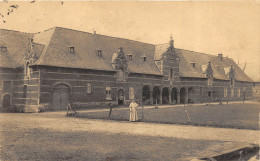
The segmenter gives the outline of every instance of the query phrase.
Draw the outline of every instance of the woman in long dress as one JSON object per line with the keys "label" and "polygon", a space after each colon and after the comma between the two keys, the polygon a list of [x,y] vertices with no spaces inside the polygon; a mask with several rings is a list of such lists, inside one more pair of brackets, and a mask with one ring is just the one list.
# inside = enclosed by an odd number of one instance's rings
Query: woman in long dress
{"label": "woman in long dress", "polygon": [[137,110],[135,109],[139,106],[138,105],[135,101],[134,99],[130,104],[129,106],[130,108],[130,116],[129,121],[134,121],[132,122],[137,121],[138,121]]}

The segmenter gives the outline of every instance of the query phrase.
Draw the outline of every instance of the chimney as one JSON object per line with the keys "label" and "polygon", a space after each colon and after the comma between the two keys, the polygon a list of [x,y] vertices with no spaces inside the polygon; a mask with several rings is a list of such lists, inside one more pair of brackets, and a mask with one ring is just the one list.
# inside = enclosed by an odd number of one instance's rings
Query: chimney
{"label": "chimney", "polygon": [[218,56],[220,61],[224,60],[223,59],[223,54],[219,53]]}
{"label": "chimney", "polygon": [[96,35],[96,31],[94,30],[93,29],[93,34]]}

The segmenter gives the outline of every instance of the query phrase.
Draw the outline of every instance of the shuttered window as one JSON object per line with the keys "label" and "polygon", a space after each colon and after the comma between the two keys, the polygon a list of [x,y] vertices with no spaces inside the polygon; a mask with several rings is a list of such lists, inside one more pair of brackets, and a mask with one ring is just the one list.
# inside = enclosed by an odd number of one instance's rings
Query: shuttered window
{"label": "shuttered window", "polygon": [[105,91],[106,96],[106,100],[112,100],[111,95],[111,87],[106,87],[106,93]]}
{"label": "shuttered window", "polygon": [[91,83],[87,83],[87,93],[92,93],[92,87]]}

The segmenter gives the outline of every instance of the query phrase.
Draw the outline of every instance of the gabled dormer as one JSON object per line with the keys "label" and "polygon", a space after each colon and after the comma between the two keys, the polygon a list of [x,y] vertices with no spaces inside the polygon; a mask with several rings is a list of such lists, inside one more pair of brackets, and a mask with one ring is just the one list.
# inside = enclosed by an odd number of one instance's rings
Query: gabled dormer
{"label": "gabled dormer", "polygon": [[233,86],[234,86],[235,82],[235,69],[231,64],[230,67],[226,68],[224,68],[225,73],[226,75],[230,80],[230,85]]}
{"label": "gabled dormer", "polygon": [[25,53],[24,62],[24,70],[25,78],[30,78],[31,71],[30,66],[32,64],[37,61],[38,58],[34,50],[34,45],[33,40],[31,37],[28,41],[28,49],[26,55]]}
{"label": "gabled dormer", "polygon": [[125,81],[127,77],[128,73],[128,67],[127,60],[125,56],[125,54],[122,47],[120,47],[116,53],[113,53],[112,59],[111,63],[113,67],[117,72],[117,81]]}
{"label": "gabled dormer", "polygon": [[207,81],[207,86],[212,86],[213,82],[213,70],[211,66],[211,62],[206,63],[208,64],[202,65],[202,70],[204,75],[208,78]]}
{"label": "gabled dormer", "polygon": [[164,76],[164,79],[170,81],[170,85],[173,81],[178,81],[179,79],[179,60],[180,60],[175,50],[174,45],[174,41],[171,35],[170,39],[169,44],[160,45],[156,46],[158,48],[158,52],[161,52],[159,53],[154,53],[159,55],[155,60],[155,62],[158,68]]}

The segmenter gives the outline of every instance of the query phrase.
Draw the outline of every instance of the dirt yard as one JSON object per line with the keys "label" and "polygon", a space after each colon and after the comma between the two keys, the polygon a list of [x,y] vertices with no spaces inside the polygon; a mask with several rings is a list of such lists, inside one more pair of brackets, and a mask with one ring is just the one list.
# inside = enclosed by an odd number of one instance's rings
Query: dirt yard
{"label": "dirt yard", "polygon": [[[259,122],[260,104],[249,104],[251,103],[243,104],[237,104],[209,105],[184,106],[180,106],[165,108],[166,107],[157,109],[144,107],[143,116],[144,114],[144,119],[139,121],[146,122],[158,123],[177,124],[191,125],[202,126],[207,126],[228,128],[247,129],[259,130]],[[129,108],[121,109],[116,109],[116,108],[112,111],[112,115],[108,118],[109,111],[80,111],[79,115],[83,118],[100,119],[109,119],[114,120],[125,121],[129,119]],[[139,119],[142,119],[142,110],[140,106],[138,110],[138,115]],[[189,121],[188,116],[190,117],[191,122]],[[185,111],[187,111],[188,117]]]}
{"label": "dirt yard", "polygon": [[185,126],[167,125],[140,123],[134,123],[83,119],[66,117],[66,112],[48,112],[39,114],[7,113],[0,113],[0,160],[6,161],[13,160],[28,160],[32,161],[39,160],[47,161],[72,160],[103,160],[107,161],[136,160],[144,161],[145,160],[176,160],[180,161],[189,160],[196,157],[201,157],[210,156],[214,154],[218,154],[234,149],[246,146],[253,142],[252,138],[256,138],[259,134],[255,131],[251,131],[228,129],[217,129],[202,127],[194,127]]}

